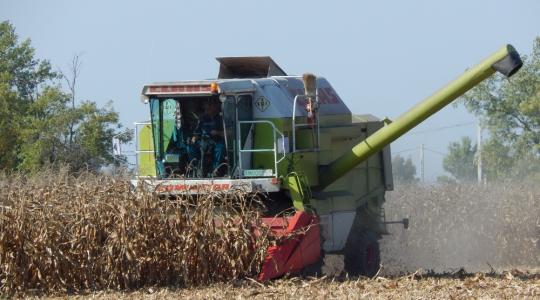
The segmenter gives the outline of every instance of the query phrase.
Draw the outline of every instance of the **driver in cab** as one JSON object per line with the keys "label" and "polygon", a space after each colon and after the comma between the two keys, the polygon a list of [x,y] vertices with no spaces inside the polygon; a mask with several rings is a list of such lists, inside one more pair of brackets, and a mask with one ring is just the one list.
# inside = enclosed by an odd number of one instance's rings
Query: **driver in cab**
{"label": "driver in cab", "polygon": [[208,101],[203,104],[204,113],[200,119],[197,127],[195,128],[193,137],[191,139],[191,145],[193,146],[189,151],[189,159],[191,160],[198,157],[202,139],[208,138],[213,141],[212,162],[211,164],[213,171],[219,166],[222,161],[224,147],[223,122],[221,115],[219,114],[220,104],[218,101]]}

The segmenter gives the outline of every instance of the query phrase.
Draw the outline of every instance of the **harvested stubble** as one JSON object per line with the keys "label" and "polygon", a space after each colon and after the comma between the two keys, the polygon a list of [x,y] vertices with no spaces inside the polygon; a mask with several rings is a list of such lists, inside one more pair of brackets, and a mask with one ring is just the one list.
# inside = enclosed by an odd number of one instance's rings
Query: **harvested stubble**
{"label": "harvested stubble", "polygon": [[342,280],[337,280],[330,278],[298,278],[280,279],[262,284],[251,281],[240,281],[181,289],[155,288],[148,288],[128,293],[110,292],[98,292],[90,295],[78,296],[78,299],[221,299],[369,299],[521,299],[537,299],[540,295],[540,276],[518,271],[511,271],[499,275],[478,273],[474,274],[457,273],[433,276],[426,276],[415,274],[395,278],[379,277],[373,280],[362,278],[357,278]]}
{"label": "harvested stubble", "polygon": [[111,178],[88,175],[74,177],[63,174],[39,174],[30,178],[25,175],[0,178],[0,294],[10,294],[35,290],[44,293],[87,291],[106,289],[129,289],[150,285],[187,286],[257,275],[270,239],[264,231],[254,236],[253,229],[259,219],[258,209],[248,209],[259,201],[257,196],[240,192],[163,200],[149,192],[141,191],[133,192],[126,181],[117,181]]}
{"label": "harvested stubble", "polygon": [[396,190],[387,194],[386,215],[388,219],[398,219],[406,216],[410,217],[410,229],[404,230],[398,226],[389,227],[391,234],[383,238],[381,246],[384,274],[400,274],[414,271],[420,268],[440,272],[446,272],[464,268],[469,272],[520,269],[540,269],[540,186],[534,182],[504,182],[484,185],[471,184],[443,185],[396,186]]}

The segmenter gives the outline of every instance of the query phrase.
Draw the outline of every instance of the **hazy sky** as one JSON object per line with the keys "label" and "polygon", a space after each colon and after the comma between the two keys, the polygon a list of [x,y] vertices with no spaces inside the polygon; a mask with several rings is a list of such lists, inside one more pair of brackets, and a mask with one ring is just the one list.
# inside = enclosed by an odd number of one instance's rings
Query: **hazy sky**
{"label": "hazy sky", "polygon": [[[78,100],[92,100],[102,104],[109,100],[113,101],[124,125],[131,126],[133,122],[148,119],[148,108],[139,101],[142,85],[150,82],[213,78],[217,76],[218,64],[213,58],[219,56],[270,55],[288,74],[299,74],[309,71],[326,77],[355,114],[370,113],[380,117],[394,118],[506,43],[512,43],[522,55],[531,52],[533,39],[540,34],[540,1],[474,1],[468,0],[434,1],[98,1],[0,1],[0,20],[10,20],[21,38],[30,38],[39,58],[49,59],[54,66],[65,70],[74,53],[82,53],[83,66],[77,89]],[[457,140],[462,136],[476,137],[475,118],[462,108],[448,107],[392,144],[392,152],[411,157],[418,164],[419,150],[401,152],[425,144],[426,177],[430,180],[443,173],[441,163],[449,142]],[[448,126],[452,129],[437,129]]]}

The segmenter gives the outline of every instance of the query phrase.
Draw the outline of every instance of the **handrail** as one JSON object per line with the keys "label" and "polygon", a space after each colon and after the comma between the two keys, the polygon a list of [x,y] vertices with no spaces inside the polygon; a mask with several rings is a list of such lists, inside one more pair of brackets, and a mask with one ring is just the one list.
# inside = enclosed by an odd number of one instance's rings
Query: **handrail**
{"label": "handrail", "polygon": [[[271,176],[277,176],[278,171],[277,167],[278,163],[282,161],[285,157],[286,150],[285,149],[285,141],[283,133],[280,132],[271,121],[265,120],[253,120],[249,121],[237,121],[237,139],[239,154],[243,153],[270,152],[274,152],[274,172]],[[273,138],[273,148],[249,149],[242,149],[241,138],[241,124],[264,124],[272,126]],[[276,132],[281,138],[282,142],[282,146],[284,150],[283,156],[278,160],[277,153],[277,147]],[[243,177],[242,158],[241,154],[239,156],[238,164],[239,168],[239,175],[241,179]]]}
{"label": "handrail", "polygon": [[[293,102],[292,123],[292,153],[298,152],[313,151],[317,151],[319,148],[320,136],[319,117],[318,108],[316,111],[316,115],[315,117],[317,129],[317,136],[315,148],[311,149],[306,149],[296,150],[296,128],[312,126],[313,124],[306,123],[302,123],[296,124],[296,115],[297,99],[302,98],[306,99],[309,97],[305,95],[296,95]],[[315,100],[318,106],[318,92],[315,97]]]}

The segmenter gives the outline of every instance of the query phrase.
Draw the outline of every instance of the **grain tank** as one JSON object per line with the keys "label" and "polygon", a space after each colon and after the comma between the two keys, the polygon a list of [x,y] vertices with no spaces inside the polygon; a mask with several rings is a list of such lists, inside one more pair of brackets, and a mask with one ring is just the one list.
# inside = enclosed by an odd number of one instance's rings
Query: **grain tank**
{"label": "grain tank", "polygon": [[353,114],[326,79],[309,74],[302,76],[287,75],[270,57],[222,57],[217,59],[221,65],[217,79],[155,83],[144,86],[142,93],[143,102],[149,106],[151,121],[137,124],[137,177],[133,181],[134,186],[143,183],[164,195],[180,195],[240,190],[260,193],[266,196],[265,216],[262,221],[277,234],[286,234],[305,229],[300,236],[270,247],[258,279],[265,280],[300,271],[318,262],[325,253],[344,253],[346,271],[353,275],[374,276],[378,269],[380,260],[378,240],[387,232],[383,206],[386,192],[393,189],[391,166],[390,143],[479,83],[497,71],[507,76],[514,74],[522,65],[520,57],[512,46],[506,45],[395,120],[381,120],[369,114],[359,115]]}

